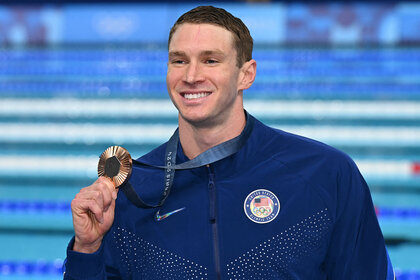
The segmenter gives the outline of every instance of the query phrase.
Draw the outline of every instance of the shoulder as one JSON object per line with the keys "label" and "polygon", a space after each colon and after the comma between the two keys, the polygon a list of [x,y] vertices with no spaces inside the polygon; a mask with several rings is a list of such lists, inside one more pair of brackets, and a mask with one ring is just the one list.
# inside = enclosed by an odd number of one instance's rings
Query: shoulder
{"label": "shoulder", "polygon": [[345,153],[331,146],[313,139],[287,132],[277,128],[270,127],[257,120],[255,122],[255,128],[254,139],[251,140],[253,145],[258,146],[259,150],[282,162],[287,165],[292,165],[296,163],[302,164],[302,162],[306,162],[306,165],[315,164],[314,167],[326,164],[334,166],[341,165],[353,165],[354,163],[352,159]]}
{"label": "shoulder", "polygon": [[348,201],[353,201],[360,200],[360,206],[370,202],[370,192],[368,187],[355,162],[345,153],[335,148],[321,142],[305,137],[262,125],[257,125],[255,133],[261,132],[260,145],[259,151],[270,159],[269,164],[284,167],[289,175],[293,176],[297,181],[301,181],[309,189],[317,193],[318,197],[322,199],[329,209],[334,209],[333,214],[334,218],[341,215],[345,209]]}
{"label": "shoulder", "polygon": [[160,181],[162,175],[161,172],[163,169],[155,167],[164,166],[164,158],[166,147],[166,143],[164,143],[152,150],[146,154],[136,159],[133,163],[132,172],[130,177],[130,181],[135,188],[139,185],[149,185],[153,182],[156,181],[156,182]]}
{"label": "shoulder", "polygon": [[[346,192],[351,188],[358,192],[365,192],[365,183],[354,161],[345,153],[324,143],[305,137],[267,126],[257,121],[256,120],[255,133],[251,140],[253,146],[258,148],[259,159],[270,159],[270,164],[280,165],[285,167],[289,173],[302,180],[308,185],[322,192],[326,192],[334,196],[339,192]],[[352,182],[358,182],[357,186],[350,186]]]}
{"label": "shoulder", "polygon": [[142,156],[136,159],[138,161],[154,165],[163,165],[163,163],[167,142],[165,142]]}

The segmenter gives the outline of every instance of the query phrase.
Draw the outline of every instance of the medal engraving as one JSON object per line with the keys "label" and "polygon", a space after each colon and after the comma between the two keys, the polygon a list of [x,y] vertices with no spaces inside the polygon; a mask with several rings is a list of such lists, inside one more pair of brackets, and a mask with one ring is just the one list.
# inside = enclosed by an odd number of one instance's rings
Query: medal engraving
{"label": "medal engraving", "polygon": [[99,159],[98,166],[98,176],[104,176],[109,178],[113,181],[116,188],[122,185],[125,181],[129,179],[132,169],[132,160],[129,152],[125,149],[119,146],[111,146],[104,151],[101,155]]}

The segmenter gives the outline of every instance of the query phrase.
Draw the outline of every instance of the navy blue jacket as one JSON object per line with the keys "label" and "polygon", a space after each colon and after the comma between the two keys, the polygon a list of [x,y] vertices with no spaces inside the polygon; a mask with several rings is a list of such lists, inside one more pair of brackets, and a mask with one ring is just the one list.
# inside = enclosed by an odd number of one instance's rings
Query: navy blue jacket
{"label": "navy blue jacket", "polygon": [[[121,191],[118,196],[114,224],[104,238],[101,248],[95,254],[83,254],[72,251],[73,240],[68,246],[65,279],[300,279],[394,279],[392,268],[386,250],[383,237],[376,216],[368,187],[353,161],[346,155],[324,144],[268,127],[256,120],[252,133],[246,144],[235,154],[210,165],[193,169],[176,171],[171,194],[160,211],[161,215],[183,208],[159,222],[155,220],[156,209],[143,209],[135,207]],[[164,170],[148,167],[134,167],[130,181],[141,198],[150,203],[156,204],[161,196],[164,185]],[[156,165],[164,165],[165,144],[140,159]],[[188,161],[179,145],[177,163]]]}

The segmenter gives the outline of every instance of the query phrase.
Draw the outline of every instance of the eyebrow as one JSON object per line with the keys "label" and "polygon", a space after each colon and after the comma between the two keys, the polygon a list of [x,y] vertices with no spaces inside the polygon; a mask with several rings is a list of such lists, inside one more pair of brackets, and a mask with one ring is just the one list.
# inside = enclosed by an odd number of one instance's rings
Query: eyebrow
{"label": "eyebrow", "polygon": [[225,56],[225,53],[222,51],[218,49],[213,49],[215,50],[206,50],[200,53],[203,55],[220,55]]}
{"label": "eyebrow", "polygon": [[[224,52],[218,49],[213,49],[215,50],[205,50],[200,52],[200,55],[220,55],[224,57],[226,56]],[[169,57],[183,56],[187,56],[185,52],[183,51],[170,51],[168,54]]]}
{"label": "eyebrow", "polygon": [[170,51],[168,54],[169,57],[178,56],[186,56],[185,52],[179,51]]}

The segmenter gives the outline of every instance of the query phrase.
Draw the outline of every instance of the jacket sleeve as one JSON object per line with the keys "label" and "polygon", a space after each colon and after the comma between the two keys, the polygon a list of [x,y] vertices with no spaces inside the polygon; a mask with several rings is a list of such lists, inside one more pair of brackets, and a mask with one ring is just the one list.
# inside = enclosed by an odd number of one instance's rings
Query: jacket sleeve
{"label": "jacket sleeve", "polygon": [[117,280],[121,278],[115,269],[106,265],[105,259],[104,246],[103,242],[101,246],[97,252],[90,254],[76,252],[72,250],[74,242],[74,236],[67,248],[67,257],[64,263],[63,268],[63,280]]}
{"label": "jacket sleeve", "polygon": [[354,163],[351,159],[348,163],[349,169],[342,169],[337,179],[337,193],[336,220],[325,263],[328,279],[360,279],[373,280],[371,279],[389,280],[394,279],[394,274],[391,263],[386,250],[385,243],[376,215],[368,186]]}

